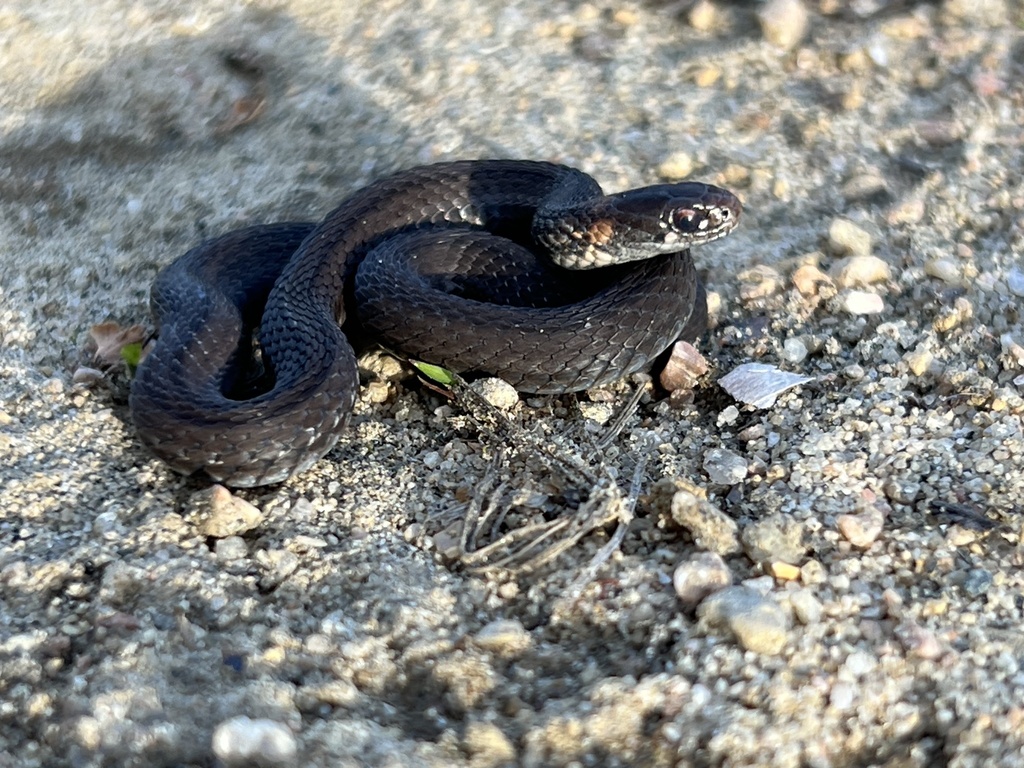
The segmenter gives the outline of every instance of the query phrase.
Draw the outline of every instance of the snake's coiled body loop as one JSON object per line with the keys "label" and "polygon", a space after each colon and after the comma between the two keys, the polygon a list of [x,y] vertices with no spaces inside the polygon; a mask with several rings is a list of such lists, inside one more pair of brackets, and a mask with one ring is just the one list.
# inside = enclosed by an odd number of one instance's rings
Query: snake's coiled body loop
{"label": "snake's coiled body loop", "polygon": [[605,197],[592,178],[572,168],[542,162],[487,160],[448,163],[411,169],[375,182],[347,199],[319,224],[291,223],[250,227],[201,244],[164,269],[153,284],[152,307],[160,336],[132,383],[131,412],[143,442],[176,470],[243,487],[275,483],[308,468],[334,446],[354,404],[358,386],[355,356],[341,328],[347,319],[408,356],[458,371],[498,375],[523,391],[541,393],[573,391],[603,385],[644,367],[679,337],[697,337],[706,323],[704,296],[687,247],[721,237],[734,227],[741,207],[732,193],[702,183],[659,185]]}

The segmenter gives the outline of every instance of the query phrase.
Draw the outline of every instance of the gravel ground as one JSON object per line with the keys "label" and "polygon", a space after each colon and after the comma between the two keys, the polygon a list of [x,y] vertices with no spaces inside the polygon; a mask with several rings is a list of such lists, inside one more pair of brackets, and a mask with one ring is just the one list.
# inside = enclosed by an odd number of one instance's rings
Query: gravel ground
{"label": "gravel ground", "polygon": [[[503,766],[983,766],[1024,764],[1024,657],[1021,499],[1024,495],[1024,181],[1024,8],[1016,0],[730,4],[350,0],[11,2],[0,13],[0,766]],[[350,436],[312,471],[279,487],[225,496],[174,475],[144,451],[127,420],[124,375],[91,380],[81,351],[96,322],[146,323],[148,287],[159,267],[204,237],[250,222],[318,217],[369,179],[419,162],[485,156],[525,157],[574,163],[614,190],[688,175],[729,186],[745,199],[745,218],[734,235],[696,254],[710,291],[715,325],[700,345],[712,375],[692,396],[647,393],[621,433],[602,451],[592,448],[631,393],[627,385],[573,399],[527,398],[507,411],[520,431],[491,435],[454,404],[373,356]],[[459,527],[496,465],[506,531],[573,521],[579,534],[555,561],[513,573],[468,567],[501,558],[492,550],[456,563]],[[761,410],[733,401],[716,378],[751,361],[814,378]],[[624,532],[620,547],[594,574],[587,564]]]}

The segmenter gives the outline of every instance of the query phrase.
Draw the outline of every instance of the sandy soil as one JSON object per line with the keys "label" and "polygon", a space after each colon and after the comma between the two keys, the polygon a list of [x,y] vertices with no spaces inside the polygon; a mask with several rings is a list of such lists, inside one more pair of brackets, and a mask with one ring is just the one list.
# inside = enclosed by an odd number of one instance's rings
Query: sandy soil
{"label": "sandy soil", "polygon": [[[1019,2],[811,3],[805,34],[789,3],[730,4],[373,1],[45,2],[12,0],[0,16],[0,766],[421,765],[965,766],[1024,765],[1024,657],[1021,499],[1024,495],[1024,180],[1024,12]],[[497,465],[510,527],[581,518],[597,498],[620,514],[636,473],[641,493],[629,526],[598,525],[553,562],[528,573],[478,573],[450,560],[459,527],[501,444],[456,405],[376,361],[348,439],[310,472],[279,487],[237,494],[253,508],[213,504],[202,485],[176,476],[144,451],[127,420],[125,377],[75,384],[91,325],[147,323],[147,289],[159,268],[202,238],[249,222],[318,217],[371,178],[421,162],[487,156],[551,159],[580,166],[612,190],[688,175],[732,187],[747,205],[739,231],[696,254],[711,293],[715,325],[700,347],[719,375],[754,360],[814,378],[763,410],[737,404],[713,382],[674,402],[649,392],[609,448],[593,450],[631,386],[571,399],[525,398],[509,414],[526,431],[510,443],[551,443],[554,458],[528,447]],[[677,597],[673,575],[685,586],[735,585],[704,600]],[[622,545],[591,579],[586,565],[618,530]]]}

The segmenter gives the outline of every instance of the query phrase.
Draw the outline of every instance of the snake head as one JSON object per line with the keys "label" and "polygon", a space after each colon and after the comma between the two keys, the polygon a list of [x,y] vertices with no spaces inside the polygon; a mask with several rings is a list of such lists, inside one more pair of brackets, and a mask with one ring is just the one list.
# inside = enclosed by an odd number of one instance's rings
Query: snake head
{"label": "snake head", "polygon": [[650,186],[584,201],[560,217],[556,212],[543,217],[540,242],[547,246],[552,259],[561,266],[576,269],[597,268],[614,264],[647,259],[660,254],[679,252],[724,237],[737,225],[743,207],[737,197],[725,189],[698,181]]}
{"label": "snake head", "polygon": [[699,182],[685,182],[651,186],[614,196],[616,209],[631,221],[632,226],[640,232],[665,246],[664,250],[676,250],[713,241],[726,235],[737,225],[743,206],[734,194],[722,188]]}

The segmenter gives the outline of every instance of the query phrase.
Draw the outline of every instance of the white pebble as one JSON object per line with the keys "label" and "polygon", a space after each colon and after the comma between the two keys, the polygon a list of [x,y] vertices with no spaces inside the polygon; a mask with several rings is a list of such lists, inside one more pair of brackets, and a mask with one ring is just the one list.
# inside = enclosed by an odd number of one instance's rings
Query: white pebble
{"label": "white pebble", "polygon": [[810,625],[818,623],[821,619],[823,612],[823,607],[821,603],[810,590],[804,589],[800,589],[789,595],[789,599],[794,615],[799,622],[804,625]]}
{"label": "white pebble", "polygon": [[829,245],[832,251],[839,254],[862,255],[870,255],[872,243],[870,234],[848,219],[837,217],[830,224],[828,234]]}
{"label": "white pebble", "polygon": [[712,552],[702,552],[694,555],[689,559],[679,564],[673,575],[673,585],[682,605],[689,607],[695,606],[715,591],[728,586],[732,583],[732,574],[722,557]]}
{"label": "white pebble", "polygon": [[803,38],[806,33],[808,25],[808,12],[801,0],[768,0],[759,13],[759,19],[764,37],[772,43],[786,49],[790,49],[796,46]]}
{"label": "white pebble", "polygon": [[533,643],[531,635],[518,620],[494,620],[480,629],[473,638],[474,644],[483,650],[504,658],[509,658],[519,655],[530,648]]}
{"label": "white pebble", "polygon": [[1024,297],[1024,271],[1016,269],[1011,269],[1007,276],[1006,281],[1007,286],[1010,292],[1016,296],[1020,297]]}
{"label": "white pebble", "polygon": [[855,687],[848,683],[840,681],[835,683],[832,688],[829,699],[830,706],[839,711],[845,711],[851,708],[855,699]]}
{"label": "white pebble", "polygon": [[784,648],[787,638],[788,622],[785,612],[774,600],[767,598],[744,586],[735,586],[726,588],[713,594],[702,602],[698,609],[698,618],[707,627],[725,627],[729,629],[743,648],[759,653],[777,654]]}
{"label": "white pebble", "polygon": [[519,403],[519,394],[512,385],[501,379],[492,377],[478,380],[472,384],[472,388],[479,394],[491,405],[502,410],[511,410]]}
{"label": "white pebble", "polygon": [[860,286],[866,286],[891,279],[891,271],[889,265],[881,258],[871,255],[856,255],[836,261],[829,270],[837,286],[841,288],[850,288]]}
{"label": "white pebble", "polygon": [[293,764],[297,754],[297,742],[291,731],[284,724],[268,719],[251,719],[244,716],[240,716],[221,722],[215,730],[212,739],[212,747],[214,754],[228,766],[247,766],[251,765],[274,766]]}
{"label": "white pebble", "polygon": [[743,481],[747,475],[747,461],[742,457],[728,450],[720,448],[714,448],[707,451],[704,456],[703,466],[710,479],[714,483],[724,485],[734,485]]}
{"label": "white pebble", "polygon": [[788,362],[795,364],[802,362],[807,358],[809,351],[807,345],[801,337],[787,339],[783,344],[782,357]]}
{"label": "white pebble", "polygon": [[659,164],[658,169],[658,174],[663,178],[669,181],[678,181],[684,179],[692,173],[694,165],[690,156],[684,152],[679,151],[672,154]]}
{"label": "white pebble", "polygon": [[200,531],[203,535],[215,538],[224,538],[248,532],[259,526],[263,522],[264,516],[258,508],[244,499],[235,496],[226,488],[220,485],[214,485],[207,491],[200,491],[195,496],[201,505],[206,494],[206,513],[199,527]]}
{"label": "white pebble", "polygon": [[938,258],[926,262],[924,269],[926,274],[939,279],[948,284],[957,285],[962,282],[962,271],[959,264],[955,261],[951,259]]}
{"label": "white pebble", "polygon": [[880,295],[866,291],[856,290],[851,290],[842,295],[841,302],[842,309],[848,313],[854,315],[881,314],[884,310],[884,301]]}

